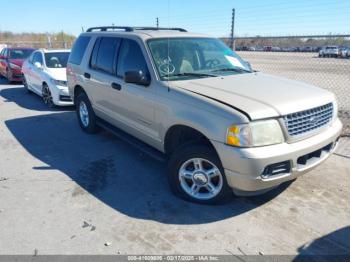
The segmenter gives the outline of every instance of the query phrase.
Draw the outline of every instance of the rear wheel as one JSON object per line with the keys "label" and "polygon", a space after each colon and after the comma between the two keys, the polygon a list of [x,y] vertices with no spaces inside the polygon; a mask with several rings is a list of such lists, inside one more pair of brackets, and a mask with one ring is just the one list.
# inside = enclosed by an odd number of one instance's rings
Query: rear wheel
{"label": "rear wheel", "polygon": [[84,132],[91,134],[92,134],[96,133],[99,129],[97,125],[96,116],[91,105],[90,101],[85,92],[82,92],[77,96],[76,101],[76,110],[78,119],[80,126]]}
{"label": "rear wheel", "polygon": [[54,108],[55,106],[53,102],[53,100],[51,92],[49,88],[45,83],[42,88],[42,97],[45,104],[50,108]]}
{"label": "rear wheel", "polygon": [[170,186],[174,194],[188,201],[204,204],[219,204],[229,199],[233,194],[227,183],[222,165],[215,151],[208,146],[195,144],[187,144],[176,150],[170,159],[168,167],[168,178]]}

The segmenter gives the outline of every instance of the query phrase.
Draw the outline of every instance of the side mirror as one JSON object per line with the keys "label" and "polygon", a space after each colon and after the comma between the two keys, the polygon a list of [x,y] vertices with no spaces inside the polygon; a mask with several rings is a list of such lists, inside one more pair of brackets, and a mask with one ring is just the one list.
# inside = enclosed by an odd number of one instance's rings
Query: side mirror
{"label": "side mirror", "polygon": [[41,69],[42,69],[42,64],[39,62],[35,62],[34,65],[36,68]]}
{"label": "side mirror", "polygon": [[129,71],[125,72],[124,79],[125,82],[127,83],[131,83],[144,86],[149,86],[151,82],[149,75],[140,70],[141,71]]}

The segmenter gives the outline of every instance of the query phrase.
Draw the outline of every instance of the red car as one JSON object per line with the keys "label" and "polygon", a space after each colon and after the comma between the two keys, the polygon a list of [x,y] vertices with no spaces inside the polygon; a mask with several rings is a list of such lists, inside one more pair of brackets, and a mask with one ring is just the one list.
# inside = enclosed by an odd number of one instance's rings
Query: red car
{"label": "red car", "polygon": [[35,49],[31,48],[5,48],[1,51],[0,56],[0,75],[1,75],[8,79],[9,82],[21,82],[22,80],[22,65],[25,59],[27,59]]}

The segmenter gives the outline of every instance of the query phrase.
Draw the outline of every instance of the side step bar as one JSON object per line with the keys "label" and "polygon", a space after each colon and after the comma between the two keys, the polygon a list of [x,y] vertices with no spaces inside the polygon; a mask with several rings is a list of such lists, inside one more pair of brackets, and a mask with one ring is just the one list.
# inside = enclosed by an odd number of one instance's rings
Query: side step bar
{"label": "side step bar", "polygon": [[114,126],[111,124],[100,118],[97,118],[97,124],[102,128],[112,133],[117,137],[125,142],[129,144],[158,161],[163,162],[167,161],[167,156],[163,153],[145,143],[131,135]]}

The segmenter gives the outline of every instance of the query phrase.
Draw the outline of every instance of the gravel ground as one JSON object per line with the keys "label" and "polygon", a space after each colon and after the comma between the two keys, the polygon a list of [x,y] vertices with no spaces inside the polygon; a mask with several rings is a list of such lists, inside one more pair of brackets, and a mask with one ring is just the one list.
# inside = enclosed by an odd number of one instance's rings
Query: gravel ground
{"label": "gravel ground", "polygon": [[251,198],[234,198],[227,204],[220,206],[205,206],[190,204],[176,198],[170,193],[165,176],[165,165],[153,160],[106,132],[102,132],[94,136],[85,134],[79,129],[74,112],[71,108],[48,110],[37,96],[26,93],[22,86],[1,84],[0,92],[0,254],[218,254],[235,255],[250,254],[254,255],[285,254],[293,255],[304,254],[350,254],[350,159],[344,156],[335,155],[313,171],[294,182],[286,184],[265,195]]}

